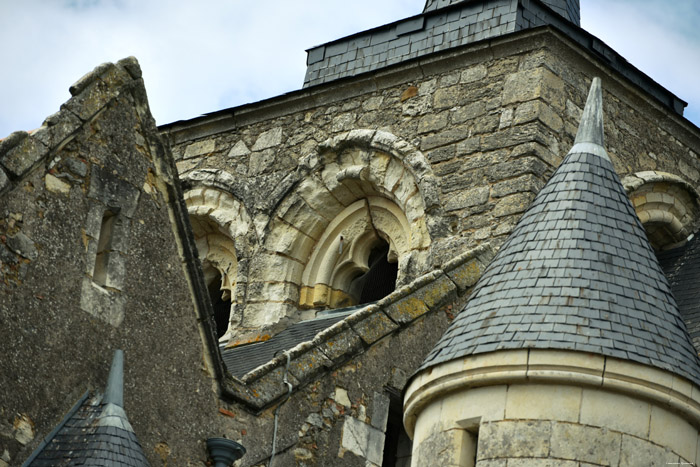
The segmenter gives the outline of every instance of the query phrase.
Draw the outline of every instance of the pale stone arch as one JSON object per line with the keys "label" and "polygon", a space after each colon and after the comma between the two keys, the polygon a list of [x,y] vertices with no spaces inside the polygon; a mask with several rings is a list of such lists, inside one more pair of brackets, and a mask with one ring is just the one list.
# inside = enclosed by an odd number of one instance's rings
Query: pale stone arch
{"label": "pale stone arch", "polygon": [[665,250],[681,245],[697,227],[700,212],[699,195],[697,190],[689,183],[677,176],[669,173],[653,171],[646,171],[627,176],[622,180],[623,184],[633,203],[637,214],[645,228],[649,241],[656,250]]}
{"label": "pale stone arch", "polygon": [[239,260],[240,253],[248,251],[248,235],[253,227],[244,205],[227,192],[208,186],[197,186],[185,192],[184,196],[206,282],[209,287],[216,286],[212,281],[218,281],[222,299],[231,303],[227,330],[219,340],[226,341],[231,337],[233,329],[241,320],[239,310],[243,305],[246,289],[245,271],[241,271]]}
{"label": "pale stone arch", "polygon": [[[258,289],[264,292],[255,298],[249,293],[249,305],[259,299],[261,309],[259,314],[269,322],[275,322],[301,308],[332,306],[346,302],[347,288],[353,277],[367,269],[367,253],[381,241],[389,245],[388,260],[398,262],[397,286],[428,270],[428,251],[432,241],[429,229],[431,218],[439,213],[437,180],[424,156],[409,144],[386,132],[371,130],[353,130],[319,144],[319,150],[300,161],[300,166],[306,173],[279,205],[269,224],[264,243],[264,252],[259,256],[256,270],[261,272],[260,277],[277,277],[277,282],[268,281]],[[341,247],[340,235],[346,243]]]}

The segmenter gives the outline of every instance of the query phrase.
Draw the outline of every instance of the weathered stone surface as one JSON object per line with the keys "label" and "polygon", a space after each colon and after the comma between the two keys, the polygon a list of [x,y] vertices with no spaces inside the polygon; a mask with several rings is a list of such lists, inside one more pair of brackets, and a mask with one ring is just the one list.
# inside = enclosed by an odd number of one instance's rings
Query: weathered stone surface
{"label": "weathered stone surface", "polygon": [[451,196],[447,201],[445,207],[446,211],[453,211],[481,205],[487,202],[489,198],[490,189],[487,185],[483,187],[477,187],[458,194],[455,196]]}
{"label": "weathered stone surface", "polygon": [[66,195],[70,193],[71,184],[64,181],[51,174],[47,174],[45,177],[45,181],[46,189],[52,192]]}
{"label": "weathered stone surface", "polygon": [[551,435],[551,455],[558,458],[569,459],[603,465],[618,465],[620,457],[621,439],[621,434],[607,429],[563,423],[553,423]]}
{"label": "weathered stone surface", "polygon": [[343,431],[341,445],[341,451],[338,456],[342,458],[343,450],[349,451],[377,465],[381,465],[385,436],[383,432],[352,417],[346,417],[343,426]]}
{"label": "weathered stone surface", "polygon": [[679,456],[668,449],[651,443],[646,440],[626,435],[622,435],[620,458],[620,465],[670,465],[680,462]]}
{"label": "weathered stone surface", "polygon": [[552,434],[552,422],[546,421],[502,421],[482,424],[479,431],[477,454],[477,460],[499,458],[522,457],[548,457],[550,453],[550,438]]}
{"label": "weathered stone surface", "polygon": [[361,338],[367,345],[370,345],[396,329],[399,326],[391,320],[383,311],[376,306],[370,306],[352,315],[347,321],[352,328]]}
{"label": "weathered stone surface", "polygon": [[228,157],[231,158],[239,157],[248,155],[251,151],[248,148],[243,140],[239,140],[231,149],[228,154]]}
{"label": "weathered stone surface", "polygon": [[25,234],[22,232],[17,232],[15,235],[7,237],[7,245],[12,251],[21,256],[30,260],[36,260],[39,254],[34,242]]}
{"label": "weathered stone surface", "polygon": [[189,144],[186,148],[184,154],[185,159],[199,156],[203,156],[212,153],[216,148],[216,144],[215,140],[202,140]]}
{"label": "weathered stone surface", "polygon": [[46,156],[48,149],[39,141],[31,136],[28,136],[21,139],[5,153],[0,152],[0,163],[12,177],[18,178],[22,176]]}
{"label": "weathered stone surface", "polygon": [[282,141],[283,134],[283,130],[280,126],[266,131],[259,136],[253,146],[252,151],[259,151],[279,145]]}

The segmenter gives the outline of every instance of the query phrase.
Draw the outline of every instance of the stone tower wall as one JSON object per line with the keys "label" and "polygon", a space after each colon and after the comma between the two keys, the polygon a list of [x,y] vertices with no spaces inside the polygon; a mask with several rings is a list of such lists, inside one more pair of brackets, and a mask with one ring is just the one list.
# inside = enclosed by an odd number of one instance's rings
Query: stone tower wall
{"label": "stone tower wall", "polygon": [[698,408],[694,385],[685,379],[651,367],[585,353],[546,350],[496,351],[437,366],[430,375],[420,376],[412,381],[406,395],[408,425],[414,427],[413,465],[499,466],[524,463],[554,463],[567,466],[580,464],[622,466],[698,462]]}
{"label": "stone tower wall", "polygon": [[[336,85],[327,85],[238,109],[202,121],[166,128],[179,171],[189,189],[207,187],[229,193],[241,206],[235,213],[217,210],[223,224],[254,226],[244,236],[238,235],[235,248],[238,259],[234,296],[236,325],[243,328],[270,325],[284,316],[292,320],[299,319],[303,270],[313,253],[323,224],[318,218],[333,218],[335,211],[320,214],[317,204],[334,185],[325,174],[363,164],[361,154],[393,153],[394,164],[378,176],[397,187],[404,182],[417,188],[421,215],[406,210],[409,218],[421,219],[431,243],[402,264],[402,284],[446,260],[456,252],[486,242],[501,243],[572,144],[590,76],[602,73],[605,83],[606,145],[618,173],[625,175],[651,170],[674,174],[696,187],[700,179],[697,137],[692,128],[622,82],[591,62],[552,32],[522,32],[516,39],[503,39],[484,49],[481,45],[466,49]],[[333,152],[332,147],[358,150],[356,163]],[[403,208],[400,191],[380,194]],[[292,246],[299,236],[304,237],[303,250]],[[246,321],[267,313],[274,319],[265,320]],[[377,182],[371,166],[367,184]],[[333,160],[327,172],[320,171]]]}

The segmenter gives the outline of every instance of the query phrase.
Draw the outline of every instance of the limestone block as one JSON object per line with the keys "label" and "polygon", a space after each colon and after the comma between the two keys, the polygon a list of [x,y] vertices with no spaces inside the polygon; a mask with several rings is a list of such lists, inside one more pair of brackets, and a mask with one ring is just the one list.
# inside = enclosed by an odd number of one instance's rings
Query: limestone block
{"label": "limestone block", "polygon": [[51,174],[46,174],[45,179],[45,185],[47,190],[51,192],[59,194],[68,195],[70,192],[71,187],[70,183],[64,181]]}
{"label": "limestone block", "polygon": [[656,466],[675,465],[680,462],[679,456],[668,449],[654,444],[645,440],[623,434],[620,458],[620,466],[639,466],[643,465]]}
{"label": "limestone block", "polygon": [[350,408],[352,404],[348,396],[346,389],[340,387],[336,387],[331,397],[335,402],[345,407]]}
{"label": "limestone block", "polygon": [[[482,460],[478,461],[475,465],[475,467],[507,467],[507,464],[508,460],[504,459],[489,459],[487,460]],[[571,467],[575,467],[577,466],[573,466]]]}
{"label": "limestone block", "polygon": [[468,389],[446,395],[442,400],[442,417],[452,426],[462,426],[464,420],[469,420],[479,419],[483,422],[502,420],[505,416],[505,412],[508,388],[505,384],[504,385],[492,386]]}
{"label": "limestone block", "polygon": [[28,415],[24,414],[19,414],[15,416],[13,423],[13,433],[14,437],[20,444],[25,445],[34,439],[35,436],[34,423]]}
{"label": "limestone block", "polygon": [[651,407],[649,403],[626,396],[597,389],[584,389],[581,402],[580,422],[584,424],[603,427],[645,438],[649,432]]}
{"label": "limestone block", "polygon": [[473,436],[465,430],[459,429],[450,429],[452,430],[434,432],[431,436],[424,440],[413,450],[412,461],[414,465],[427,466],[462,467],[460,466],[469,465],[467,462],[474,459],[475,445],[475,440]]}
{"label": "limestone block", "polygon": [[451,281],[455,283],[460,294],[463,293],[468,289],[473,286],[483,273],[484,269],[483,265],[477,259],[472,259],[446,272]]}
{"label": "limestone block", "polygon": [[540,98],[559,107],[564,107],[564,100],[565,93],[563,80],[546,68],[536,68],[522,71],[512,74],[507,77],[504,84],[502,98],[503,96],[502,104],[505,105],[513,103],[528,101]]}
{"label": "limestone block", "polygon": [[445,211],[452,211],[469,208],[469,207],[478,206],[485,204],[489,200],[490,186],[480,186],[482,187],[477,187],[461,192],[454,196],[451,196],[447,201],[445,205]]}
{"label": "limestone block", "polygon": [[598,428],[569,423],[556,423],[552,424],[551,443],[551,456],[556,458],[569,459],[603,465],[617,466],[620,458],[621,434],[611,431],[606,428]]}
{"label": "limestone block", "polygon": [[491,188],[491,196],[495,198],[500,198],[511,194],[525,192],[537,193],[543,187],[544,183],[541,179],[530,174],[526,174],[514,179],[507,180],[494,184]]}
{"label": "limestone block", "polygon": [[338,181],[336,175],[341,170],[339,165],[334,162],[325,165],[320,173],[325,187],[339,202],[346,206],[350,205],[357,200],[356,195],[346,186]]}
{"label": "limestone block", "polygon": [[686,460],[694,460],[696,454],[698,441],[698,432],[684,419],[677,415],[655,405],[652,405],[651,412],[651,418],[649,436],[649,440],[662,446],[667,446]]}
{"label": "limestone block", "polygon": [[32,168],[36,164],[44,158],[48,151],[47,147],[37,139],[31,136],[27,136],[26,132],[16,132],[6,138],[17,144],[7,149],[10,143],[0,144],[0,163],[12,177],[19,178]]}
{"label": "limestone block", "polygon": [[394,190],[401,180],[401,179],[404,174],[404,168],[402,164],[393,157],[388,164],[384,181],[384,187],[388,192],[393,192]]}
{"label": "limestone block", "polygon": [[370,421],[372,426],[385,433],[388,420],[390,405],[390,401],[389,397],[382,393],[374,392],[372,400],[372,409]]}
{"label": "limestone block", "polygon": [[[284,382],[285,366],[283,364],[274,369],[266,371],[252,380],[246,381],[250,394],[257,399],[266,403],[274,400],[287,394],[288,390],[288,386]],[[293,374],[287,373],[287,380],[296,388],[300,383],[296,379]]]}
{"label": "limestone block", "polygon": [[421,316],[429,311],[428,307],[423,301],[412,295],[401,299],[396,302],[389,305],[385,308],[385,311],[394,322],[401,324],[406,324]]}
{"label": "limestone block", "polygon": [[493,212],[493,217],[501,217],[524,212],[530,205],[535,196],[535,193],[517,193],[503,197],[495,206]]}
{"label": "limestone block", "polygon": [[307,177],[298,184],[298,193],[310,207],[330,221],[344,208],[332,194],[326,188],[323,183],[315,177]]}
{"label": "limestone block", "polygon": [[459,86],[450,86],[452,87],[442,88],[435,91],[433,99],[433,105],[435,109],[440,109],[452,107],[459,104],[460,100],[464,98]]}
{"label": "limestone block", "polygon": [[243,140],[239,140],[231,149],[227,155],[229,158],[233,158],[245,156],[250,154],[252,152],[248,148]]}
{"label": "limestone block", "polygon": [[95,79],[82,89],[60,108],[66,109],[78,116],[82,121],[86,121],[90,119],[109,103],[112,99],[118,95],[120,86],[111,86],[106,82],[99,79]]}
{"label": "limestone block", "polygon": [[443,146],[461,141],[469,137],[470,135],[469,131],[470,129],[468,124],[464,124],[466,125],[452,126],[436,134],[423,137],[421,141],[421,150],[426,151],[434,148]]}
{"label": "limestone block", "polygon": [[508,391],[506,407],[506,419],[537,419],[567,421],[578,421],[581,402],[581,388],[571,386],[531,384],[527,385],[512,385]]}
{"label": "limestone block", "polygon": [[71,140],[73,135],[82,124],[80,120],[72,112],[62,109],[48,117],[44,121],[41,127],[32,134],[39,139],[44,145],[50,148],[54,151],[60,150],[67,142]]}
{"label": "limestone block", "polygon": [[482,64],[478,64],[470,67],[461,72],[460,83],[470,83],[474,82],[479,81],[486,77],[488,72],[487,67]]}
{"label": "limestone block", "polygon": [[314,345],[308,342],[304,344],[300,344],[300,346],[306,345],[310,348],[305,349],[300,355],[294,355],[289,367],[289,372],[301,383],[308,381],[317,374],[332,366],[332,362],[325,356],[321,350],[312,346]]}
{"label": "limestone block", "polygon": [[4,169],[0,165],[0,194],[4,192],[10,185],[10,181]]}
{"label": "limestone block", "polygon": [[[585,467],[584,465],[576,461],[570,461],[558,459],[539,459],[533,458],[531,459],[508,459],[508,467]],[[478,463],[476,467],[481,467],[482,463]]]}
{"label": "limestone block", "polygon": [[419,121],[418,126],[417,133],[420,134],[437,131],[442,129],[446,127],[448,123],[448,112],[444,112],[437,114],[429,114],[422,117]]}
{"label": "limestone block", "polygon": [[39,254],[35,244],[27,235],[20,231],[12,236],[8,236],[6,242],[8,248],[15,253],[32,261],[36,260]]}
{"label": "limestone block", "polygon": [[481,424],[478,437],[477,460],[510,457],[548,457],[550,453],[550,438],[552,434],[552,423],[548,421],[501,421]]}
{"label": "limestone block", "polygon": [[241,325],[248,328],[255,329],[262,328],[276,323],[286,316],[291,316],[298,311],[295,305],[288,303],[281,303],[264,301],[254,302],[250,298],[245,307],[244,313]]}
{"label": "limestone block", "polygon": [[457,124],[463,123],[467,121],[472,120],[486,113],[486,108],[484,102],[480,101],[475,102],[467,103],[466,104],[457,108],[452,111],[452,123]]}
{"label": "limestone block", "polygon": [[398,328],[398,325],[395,323],[376,306],[371,306],[359,311],[347,318],[347,322],[352,328],[362,339],[368,345],[370,345]]}
{"label": "limestone block", "polygon": [[383,451],[385,436],[383,432],[357,419],[348,416],[344,419],[339,457],[343,457],[344,451],[349,451],[356,455],[361,457],[374,464],[378,465],[382,465]]}
{"label": "limestone block", "polygon": [[347,355],[353,354],[362,347],[362,342],[360,338],[345,321],[342,321],[320,333],[313,341],[323,353],[329,358],[335,362],[340,362],[344,360]]}
{"label": "limestone block", "polygon": [[277,127],[266,131],[259,135],[255,142],[253,146],[252,151],[259,151],[273,147],[281,144],[283,137],[283,127]]}

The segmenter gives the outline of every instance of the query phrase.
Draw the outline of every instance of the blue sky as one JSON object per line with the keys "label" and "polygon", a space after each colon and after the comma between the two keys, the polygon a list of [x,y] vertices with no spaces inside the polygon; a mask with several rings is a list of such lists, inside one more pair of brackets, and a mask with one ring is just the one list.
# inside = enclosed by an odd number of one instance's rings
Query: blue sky
{"label": "blue sky", "polygon": [[[202,114],[275,96],[301,87],[305,69],[305,49],[346,35],[420,13],[424,0],[305,0],[301,2],[270,0],[259,2],[236,0],[32,0],[0,0],[0,54],[4,66],[0,70],[0,138],[16,130],[35,128],[69,98],[68,87],[81,76],[100,63],[134,55],[141,62],[152,111],[158,124],[192,118]],[[633,64],[689,103],[685,116],[700,126],[700,6],[700,0],[581,0],[583,27],[615,49]]]}

